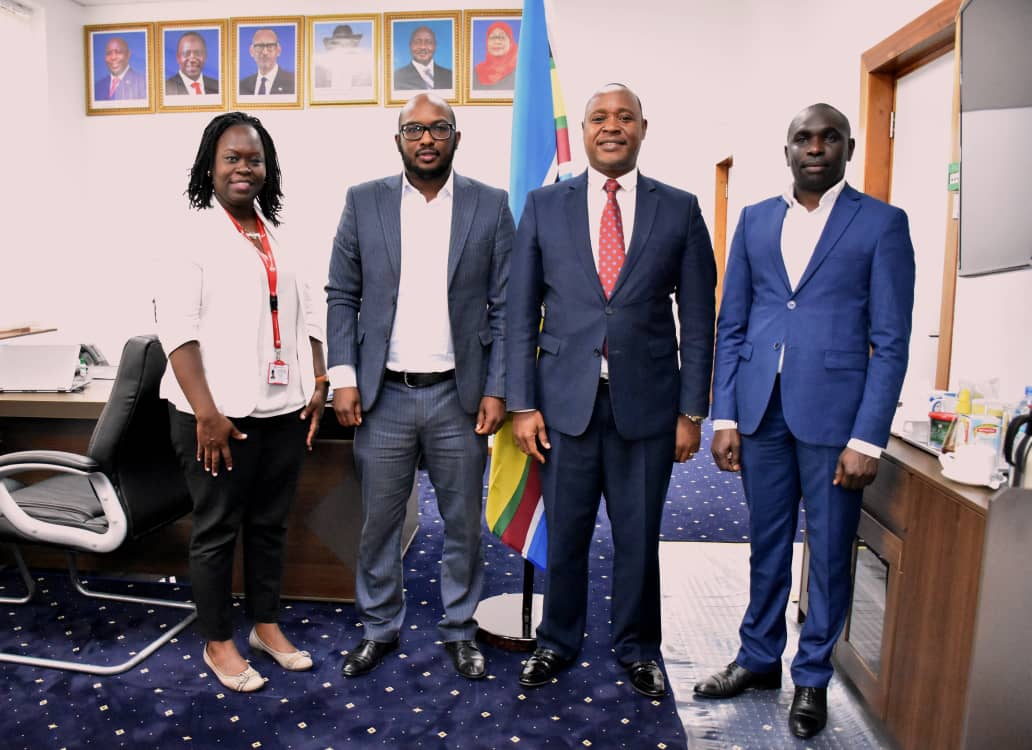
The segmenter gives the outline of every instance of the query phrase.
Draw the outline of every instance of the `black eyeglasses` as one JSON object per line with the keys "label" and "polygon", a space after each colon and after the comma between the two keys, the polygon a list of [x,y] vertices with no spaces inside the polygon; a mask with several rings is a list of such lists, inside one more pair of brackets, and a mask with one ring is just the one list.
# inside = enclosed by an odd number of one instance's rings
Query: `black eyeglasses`
{"label": "black eyeglasses", "polygon": [[412,141],[416,141],[420,140],[425,132],[429,131],[432,138],[438,141],[444,141],[450,139],[455,131],[455,126],[447,122],[439,122],[428,126],[418,123],[409,123],[401,126],[400,133],[405,140]]}

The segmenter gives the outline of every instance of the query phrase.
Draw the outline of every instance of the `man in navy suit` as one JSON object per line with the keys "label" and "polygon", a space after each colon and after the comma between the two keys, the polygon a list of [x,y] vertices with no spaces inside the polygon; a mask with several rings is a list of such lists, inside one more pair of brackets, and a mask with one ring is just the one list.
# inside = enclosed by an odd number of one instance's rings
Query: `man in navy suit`
{"label": "man in navy suit", "polygon": [[[636,171],[637,157],[647,126],[638,97],[626,87],[613,83],[592,95],[581,130],[590,168],[581,176],[529,193],[514,247],[508,299],[507,408],[514,413],[513,435],[521,449],[540,463],[548,542],[543,618],[537,630],[537,648],[520,674],[521,686],[543,686],[573,661],[581,647],[586,621],[588,553],[600,499],[604,494],[613,534],[612,638],[616,655],[635,690],[652,698],[666,694],[665,678],[658,665],[661,638],[658,542],[661,516],[673,462],[690,459],[700,446],[700,425],[708,410],[713,351],[715,266],[710,239],[695,196],[648,178]],[[681,344],[673,311],[672,296],[676,300]]]}
{"label": "man in navy suit", "polygon": [[342,425],[355,427],[354,453],[362,490],[363,518],[356,584],[356,605],[364,626],[361,644],[348,654],[341,672],[348,678],[367,673],[398,647],[404,612],[401,534],[405,510],[419,459],[425,462],[444,523],[444,545],[440,579],[444,616],[438,628],[458,674],[471,680],[485,677],[485,661],[474,640],[478,627],[474,614],[484,584],[481,539],[483,484],[488,435],[496,431],[505,418],[505,293],[514,227],[505,192],[454,173],[450,165],[461,137],[451,107],[433,93],[414,96],[401,111],[395,141],[404,165],[404,172],[350,188],[333,247],[328,282],[328,360],[335,415]]}
{"label": "man in navy suit", "polygon": [[256,73],[241,80],[239,86],[239,95],[293,95],[295,91],[295,73],[279,66],[278,59],[282,51],[276,32],[271,29],[259,29],[254,33],[250,47],[250,53],[258,68]]}
{"label": "man in navy suit", "polygon": [[113,36],[105,45],[105,62],[110,74],[94,83],[94,101],[114,101],[147,99],[147,84],[146,75],[130,67],[131,52],[125,39]]}
{"label": "man in navy suit", "polygon": [[451,69],[443,67],[435,62],[436,36],[433,30],[427,26],[420,26],[414,30],[410,36],[411,62],[393,71],[393,86],[394,90],[449,89],[453,88],[453,74]]}
{"label": "man in navy suit", "polygon": [[750,511],[750,603],[740,628],[741,647],[733,663],[694,687],[701,697],[729,698],[749,689],[775,689],[781,686],[781,657],[786,641],[785,609],[791,583],[791,560],[800,496],[804,497],[810,557],[808,610],[791,670],[796,693],[789,714],[790,731],[803,739],[819,733],[827,721],[826,689],[833,670],[829,659],[847,616],[851,594],[851,555],[861,507],[862,491],[875,477],[907,366],[915,276],[914,253],[904,212],[859,192],[844,182],[845,168],[855,148],[847,118],[828,104],[816,104],[800,112],[790,124],[785,154],[794,185],[783,194],[744,209],[732,243],[718,324],[713,401],[714,433],[711,452],[721,470],[741,472]]}

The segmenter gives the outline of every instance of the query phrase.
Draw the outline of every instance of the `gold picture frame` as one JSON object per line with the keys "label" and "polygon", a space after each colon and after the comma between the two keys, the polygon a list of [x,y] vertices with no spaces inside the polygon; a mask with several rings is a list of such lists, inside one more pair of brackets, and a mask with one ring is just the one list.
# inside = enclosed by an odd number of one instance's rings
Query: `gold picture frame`
{"label": "gold picture frame", "polygon": [[515,81],[516,53],[520,36],[522,11],[513,9],[499,10],[478,9],[463,11],[464,81],[462,103],[474,105],[511,105],[513,101]]}
{"label": "gold picture frame", "polygon": [[[223,19],[206,19],[156,23],[157,46],[155,73],[158,112],[206,111],[222,111],[226,109],[228,84],[230,80],[227,52],[227,21]],[[189,68],[197,67],[199,57],[199,70],[191,76],[192,70],[181,70],[184,64]]]}
{"label": "gold picture frame", "polygon": [[[401,12],[384,14],[384,62],[385,100],[387,105],[402,105],[412,96],[422,91],[433,90],[450,103],[457,104],[461,101],[462,77],[461,10],[433,12]],[[420,29],[430,29],[433,43],[430,53],[434,68],[433,86],[423,80],[413,64],[412,43]],[[419,48],[425,51],[427,44]]]}
{"label": "gold picture frame", "polygon": [[154,59],[154,23],[90,24],[83,27],[84,41],[86,99],[86,115],[142,114],[155,112]]}
{"label": "gold picture frame", "polygon": [[[303,16],[236,17],[230,19],[231,106],[236,109],[301,109],[304,101],[304,51],[305,25]],[[272,78],[261,76],[261,65],[270,65],[269,72]]]}
{"label": "gold picture frame", "polygon": [[308,102],[310,106],[333,106],[376,105],[380,103],[381,14],[338,14],[306,17],[309,48],[307,59]]}

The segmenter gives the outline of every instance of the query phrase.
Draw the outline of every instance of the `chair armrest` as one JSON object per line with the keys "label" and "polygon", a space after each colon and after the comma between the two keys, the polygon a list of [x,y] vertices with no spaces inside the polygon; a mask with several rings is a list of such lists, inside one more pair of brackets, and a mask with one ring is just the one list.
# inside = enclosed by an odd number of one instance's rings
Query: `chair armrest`
{"label": "chair armrest", "polygon": [[0,454],[0,477],[13,475],[25,471],[46,470],[59,471],[66,470],[66,473],[87,473],[99,470],[99,464],[93,459],[87,456],[62,451],[40,450],[33,450]]}

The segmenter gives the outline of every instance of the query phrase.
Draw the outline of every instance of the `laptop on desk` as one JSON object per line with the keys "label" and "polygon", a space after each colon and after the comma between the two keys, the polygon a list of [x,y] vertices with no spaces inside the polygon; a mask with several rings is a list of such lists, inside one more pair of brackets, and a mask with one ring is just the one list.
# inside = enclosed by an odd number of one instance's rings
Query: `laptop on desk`
{"label": "laptop on desk", "polygon": [[0,346],[0,392],[53,393],[72,392],[82,390],[90,380],[79,375],[79,356],[80,346],[76,344],[9,344]]}

